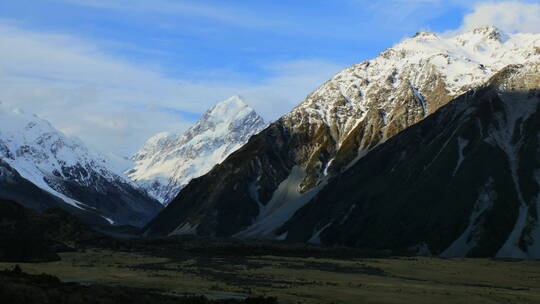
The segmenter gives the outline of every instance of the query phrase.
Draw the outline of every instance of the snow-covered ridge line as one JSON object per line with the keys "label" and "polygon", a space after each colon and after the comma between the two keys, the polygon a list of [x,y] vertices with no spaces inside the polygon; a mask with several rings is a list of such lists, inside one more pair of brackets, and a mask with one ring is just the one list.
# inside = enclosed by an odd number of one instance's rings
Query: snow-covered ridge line
{"label": "snow-covered ridge line", "polygon": [[262,118],[238,96],[234,96],[217,104],[208,110],[197,123],[182,134],[177,134],[165,132],[159,133],[148,140],[137,154],[132,158],[136,163],[134,168],[126,172],[129,177],[162,203],[166,204],[176,196],[180,190],[192,179],[204,175],[215,165],[221,162],[229,155],[245,144],[250,137],[263,129],[265,124]]}
{"label": "snow-covered ridge line", "polygon": [[[338,73],[334,77],[311,94],[290,113],[285,116],[291,118],[306,113],[309,122],[324,123],[331,126],[335,125],[342,135],[340,141],[362,120],[369,109],[382,109],[389,114],[398,101],[392,93],[384,100],[379,100],[377,94],[382,86],[387,86],[390,91],[408,84],[422,97],[426,93],[420,90],[429,84],[429,79],[425,79],[426,75],[441,75],[444,79],[447,94],[456,97],[474,87],[480,86],[501,69],[511,64],[522,64],[540,60],[540,34],[523,33],[513,34],[506,34],[491,26],[483,26],[453,37],[444,37],[435,33],[421,32],[410,38],[405,39],[394,46],[384,51],[378,57],[354,65]],[[336,104],[335,100],[347,100],[342,104]],[[437,110],[430,107],[427,114]],[[357,113],[352,115],[347,113]]]}
{"label": "snow-covered ridge line", "polygon": [[[0,105],[0,158],[16,171],[25,179],[69,204],[80,209],[96,209],[87,202],[76,197],[82,193],[74,194],[74,187],[81,187],[89,193],[111,193],[122,195],[134,189],[134,184],[122,174],[113,169],[114,167],[106,157],[89,149],[79,140],[75,138],[70,138],[55,128],[47,121],[34,114],[29,114],[19,109],[13,109]],[[136,194],[144,197],[143,192]]]}

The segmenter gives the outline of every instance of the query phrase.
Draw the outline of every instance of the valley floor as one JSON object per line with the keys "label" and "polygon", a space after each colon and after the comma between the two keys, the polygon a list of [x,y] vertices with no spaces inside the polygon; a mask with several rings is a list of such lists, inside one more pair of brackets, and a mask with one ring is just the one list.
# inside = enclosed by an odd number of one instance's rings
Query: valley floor
{"label": "valley floor", "polygon": [[[61,254],[61,261],[45,263],[18,263],[24,272],[35,274],[45,273],[56,276],[67,282],[137,287],[161,290],[165,294],[177,295],[194,294],[217,298],[232,296],[244,297],[261,295],[278,297],[279,303],[521,303],[540,303],[540,261],[495,260],[491,259],[443,259],[422,257],[342,259],[273,256],[191,255],[168,257],[132,252],[119,252],[95,249]],[[0,263],[0,269],[12,268],[16,263]]]}

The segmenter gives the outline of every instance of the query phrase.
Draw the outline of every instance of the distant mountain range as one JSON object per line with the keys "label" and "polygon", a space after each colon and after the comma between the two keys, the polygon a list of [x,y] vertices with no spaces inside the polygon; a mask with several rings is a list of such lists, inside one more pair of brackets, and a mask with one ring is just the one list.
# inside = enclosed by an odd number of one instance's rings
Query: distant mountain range
{"label": "distant mountain range", "polygon": [[119,172],[115,172],[107,159],[90,150],[79,140],[67,137],[45,120],[17,109],[9,109],[0,105],[0,198],[15,200],[25,206],[40,210],[44,210],[51,207],[60,207],[80,216],[88,223],[95,225],[143,225],[161,209],[161,205],[137,187]]}
{"label": "distant mountain range", "polygon": [[375,58],[345,69],[312,93],[293,110],[250,139],[248,143],[202,177],[192,180],[167,207],[143,229],[146,236],[189,234],[224,237],[278,239],[340,245],[405,249],[412,252],[448,256],[495,256],[540,257],[536,243],[538,236],[536,214],[538,191],[538,137],[536,109],[540,55],[540,34],[507,34],[487,25],[453,37],[441,37],[433,33],[419,33],[386,50]]}
{"label": "distant mountain range", "polygon": [[221,162],[230,154],[245,144],[251,136],[262,130],[265,124],[262,118],[238,96],[234,96],[219,103],[207,111],[193,126],[183,133],[179,134],[160,133],[149,139],[139,152],[131,158],[136,162],[135,167],[126,172],[126,175],[139,185],[160,202],[166,204],[176,196],[182,188],[195,178],[205,174],[215,165]]}

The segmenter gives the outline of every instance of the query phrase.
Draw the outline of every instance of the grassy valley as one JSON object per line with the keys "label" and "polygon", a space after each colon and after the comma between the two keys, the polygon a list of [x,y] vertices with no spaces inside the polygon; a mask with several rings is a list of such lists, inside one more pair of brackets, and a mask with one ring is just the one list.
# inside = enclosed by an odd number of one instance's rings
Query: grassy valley
{"label": "grassy valley", "polygon": [[[60,253],[61,260],[52,262],[19,264],[23,271],[32,274],[46,273],[57,277],[66,282],[75,282],[86,285],[140,288],[164,295],[183,296],[205,296],[211,299],[241,299],[258,296],[275,297],[281,303],[540,303],[540,265],[539,261],[482,259],[445,259],[421,257],[355,258],[312,257],[273,255],[248,255],[240,250],[238,255],[225,254],[221,249],[212,254],[211,245],[206,253],[194,254],[188,250],[164,254],[132,251],[114,251],[102,249],[90,249],[83,251]],[[15,263],[0,263],[0,269],[14,268]]]}

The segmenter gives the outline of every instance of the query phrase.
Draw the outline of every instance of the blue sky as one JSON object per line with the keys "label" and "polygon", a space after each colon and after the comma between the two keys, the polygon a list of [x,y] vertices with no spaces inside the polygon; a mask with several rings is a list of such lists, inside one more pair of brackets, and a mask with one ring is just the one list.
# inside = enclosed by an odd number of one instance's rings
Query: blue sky
{"label": "blue sky", "polygon": [[269,121],[287,112],[312,90],[343,68],[369,58],[418,31],[442,32],[465,29],[475,24],[492,23],[508,31],[535,31],[539,29],[538,1],[393,0],[276,1],[86,0],[0,0],[0,98],[5,104],[36,112],[70,135],[77,136],[102,151],[112,151],[125,155],[133,153],[149,136],[160,131],[180,132],[196,120],[208,107],[232,95],[239,94]]}
{"label": "blue sky", "polygon": [[[471,9],[458,3],[439,4],[435,1],[381,1],[376,6],[370,1],[353,0],[333,1],[183,1],[176,0],[140,1],[64,0],[19,0],[0,2],[0,18],[17,20],[23,28],[51,32],[59,32],[94,41],[106,52],[125,60],[158,66],[166,75],[194,79],[222,81],[224,77],[256,82],[273,74],[263,66],[275,62],[284,62],[298,60],[326,60],[344,65],[348,65],[374,56],[397,41],[422,29],[440,31],[459,27],[461,16]],[[397,12],[391,11],[392,6]]]}

